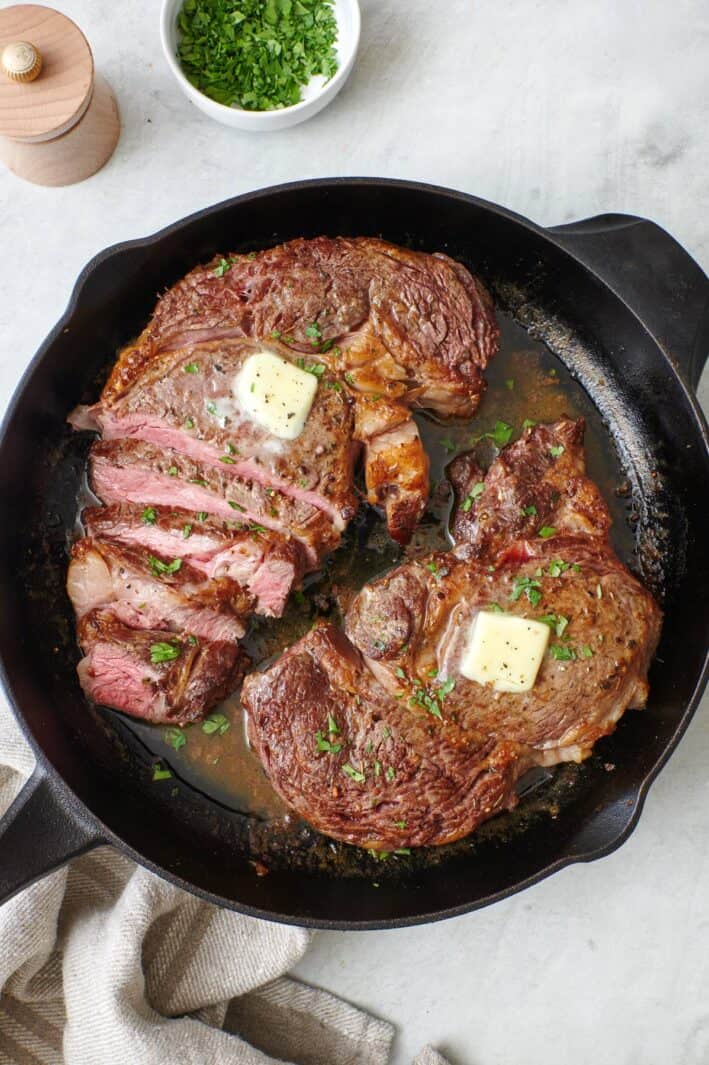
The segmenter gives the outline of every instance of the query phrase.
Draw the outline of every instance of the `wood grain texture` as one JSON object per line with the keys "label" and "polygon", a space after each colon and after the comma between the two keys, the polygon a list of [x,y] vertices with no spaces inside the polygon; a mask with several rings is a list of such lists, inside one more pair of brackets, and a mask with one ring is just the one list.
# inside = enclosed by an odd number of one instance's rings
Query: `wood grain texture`
{"label": "wood grain texture", "polygon": [[88,108],[82,119],[66,133],[55,139],[34,144],[0,137],[0,160],[17,175],[37,185],[50,186],[63,186],[80,182],[98,171],[110,157],[114,150],[120,134],[120,120],[117,104],[111,88],[101,76],[97,75]]}
{"label": "wood grain texture", "polygon": [[92,90],[94,71],[92,54],[87,41],[80,29],[71,19],[51,9],[37,5],[18,5],[0,10],[0,49],[13,41],[24,40],[34,45],[42,55],[44,69],[34,82],[18,83],[0,75],[0,135],[18,140],[41,141],[60,135],[71,127],[85,110]]}

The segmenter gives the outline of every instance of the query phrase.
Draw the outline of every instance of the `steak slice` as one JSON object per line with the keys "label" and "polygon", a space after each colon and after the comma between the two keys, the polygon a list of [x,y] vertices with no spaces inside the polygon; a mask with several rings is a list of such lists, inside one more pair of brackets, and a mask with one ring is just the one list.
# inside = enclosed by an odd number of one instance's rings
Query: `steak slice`
{"label": "steak slice", "polygon": [[[196,268],[161,297],[151,320],[138,341],[122,351],[102,395],[100,421],[107,433],[124,431],[132,420],[132,434],[160,440],[180,450],[187,446],[183,424],[173,425],[180,416],[196,418],[178,403],[172,411],[169,431],[147,419],[141,395],[143,379],[151,390],[147,414],[169,411],[179,374],[160,384],[166,352],[176,354],[167,364],[193,361],[187,350],[212,343],[211,352],[235,358],[248,349],[245,340],[267,341],[288,357],[314,358],[328,366],[341,390],[349,392],[357,408],[354,440],[365,444],[368,502],[384,506],[391,535],[406,543],[425,507],[428,488],[428,463],[409,411],[416,405],[447,415],[471,416],[484,389],[483,370],[497,350],[499,334],[489,293],[463,266],[444,255],[410,251],[373,238],[321,238],[298,239],[257,254],[230,256]],[[338,429],[322,405],[303,443],[309,471],[314,464],[331,483],[306,481],[304,497],[346,519],[352,507],[349,414]],[[244,450],[244,472],[291,494],[301,485],[290,466],[278,468],[259,451]],[[189,439],[214,447],[222,444],[201,425],[206,391],[199,398],[200,427]],[[309,454],[308,440],[313,436],[329,451]],[[200,391],[204,382],[179,382],[179,391]],[[262,461],[257,474],[246,468],[256,457]],[[119,421],[111,427],[107,411],[115,411]],[[85,427],[85,411],[74,423]],[[321,415],[326,425],[320,437]]]}
{"label": "steak slice", "polygon": [[585,421],[564,418],[552,424],[527,428],[519,440],[503,449],[485,476],[469,452],[458,457],[449,465],[447,473],[455,492],[456,502],[451,533],[456,543],[456,553],[464,557],[493,559],[516,539],[536,538],[540,530],[607,540],[611,520],[607,507],[597,487],[586,475],[583,445]]}
{"label": "steak slice", "polygon": [[210,580],[183,560],[154,555],[139,547],[83,538],[74,543],[67,578],[67,591],[79,619],[96,608],[109,608],[118,620],[134,628],[161,629],[177,632],[187,632],[207,640],[236,642],[246,633],[243,618],[251,608],[251,599],[237,583],[227,578]]}
{"label": "steak slice", "polygon": [[250,531],[233,529],[233,523],[214,518],[203,512],[196,513],[165,507],[145,507],[141,505],[117,503],[108,506],[87,508],[81,516],[87,534],[92,538],[139,546],[164,559],[182,559],[194,570],[211,579],[227,578],[246,588],[255,601],[254,608],[260,614],[277,617],[281,615],[290,591],[300,583],[305,567],[305,556],[299,542],[268,531],[255,535]]}
{"label": "steak slice", "polygon": [[[648,694],[647,672],[659,638],[661,614],[651,596],[608,550],[584,538],[560,537],[552,541],[535,540],[490,573],[487,566],[443,553],[406,564],[364,587],[349,609],[345,631],[383,686],[409,703],[424,705],[445,724],[451,720],[481,729],[485,734],[535,748],[538,765],[586,758],[598,738],[611,732],[627,707],[643,708]],[[520,693],[500,692],[467,679],[458,671],[470,627],[478,611],[489,609],[548,623],[552,631],[549,646],[531,691]]]}
{"label": "steak slice", "polygon": [[324,554],[338,545],[339,535],[323,512],[307,503],[287,497],[254,481],[244,481],[234,476],[228,466],[205,466],[172,450],[138,440],[98,441],[92,446],[89,467],[91,484],[97,495],[106,503],[128,502],[159,506],[175,507],[195,513],[205,511],[224,520],[232,520],[235,531],[250,531],[257,536],[263,528],[275,530],[286,537],[292,535],[303,545],[310,568],[316,568]]}
{"label": "steak slice", "polygon": [[380,686],[357,652],[339,630],[329,625],[314,629],[282,655],[267,672],[246,677],[241,700],[248,711],[250,737],[276,791],[318,830],[348,843],[383,850],[449,842],[469,834],[482,820],[516,803],[514,781],[527,765],[526,754],[513,743],[495,741],[470,724],[439,727],[422,708],[404,706]]}
{"label": "steak slice", "polygon": [[[323,510],[337,530],[341,532],[356,512],[358,503],[353,486],[353,466],[359,446],[353,441],[354,417],[349,393],[330,377],[322,378],[303,432],[294,440],[279,439],[243,414],[236,395],[236,378],[246,359],[267,347],[264,343],[233,340],[206,344],[199,347],[160,353],[137,380],[112,402],[106,397],[86,412],[106,441],[132,437],[179,452],[201,464],[229,466],[227,472]],[[293,354],[271,342],[274,351],[293,360]]]}
{"label": "steak slice", "polygon": [[[185,724],[198,719],[237,686],[247,662],[237,643],[218,641],[199,641],[181,634],[167,634],[161,630],[143,629],[137,630],[124,624],[109,610],[92,610],[80,620],[78,630],[79,641],[85,653],[77,668],[81,685],[86,695],[94,701],[156,724]],[[165,649],[175,658],[158,661]]]}

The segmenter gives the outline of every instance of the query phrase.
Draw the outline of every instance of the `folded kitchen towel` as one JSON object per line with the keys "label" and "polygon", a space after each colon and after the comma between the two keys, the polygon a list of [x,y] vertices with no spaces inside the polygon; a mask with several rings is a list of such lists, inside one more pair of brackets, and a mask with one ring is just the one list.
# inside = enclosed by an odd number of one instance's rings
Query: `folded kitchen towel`
{"label": "folded kitchen towel", "polygon": [[[48,875],[0,907],[0,1065],[259,1065],[281,1061],[301,1065],[386,1065],[395,1029],[323,991],[307,986],[284,975],[309,947],[310,932],[261,921],[214,907],[174,887],[105,846]],[[0,815],[6,810],[33,769],[33,756],[0,695]],[[437,1053],[426,1047],[414,1065],[446,1065]]]}

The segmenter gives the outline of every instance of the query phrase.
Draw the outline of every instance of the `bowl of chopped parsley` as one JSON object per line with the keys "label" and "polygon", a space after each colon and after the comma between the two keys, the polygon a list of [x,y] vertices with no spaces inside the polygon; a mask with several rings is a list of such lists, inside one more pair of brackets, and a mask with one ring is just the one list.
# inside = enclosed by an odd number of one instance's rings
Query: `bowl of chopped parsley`
{"label": "bowl of chopped parsley", "polygon": [[360,35],[360,13],[357,0],[163,0],[161,19],[161,38],[166,59],[183,93],[207,115],[227,125],[254,131],[276,130],[290,127],[316,114],[334,98],[347,80],[355,61]]}

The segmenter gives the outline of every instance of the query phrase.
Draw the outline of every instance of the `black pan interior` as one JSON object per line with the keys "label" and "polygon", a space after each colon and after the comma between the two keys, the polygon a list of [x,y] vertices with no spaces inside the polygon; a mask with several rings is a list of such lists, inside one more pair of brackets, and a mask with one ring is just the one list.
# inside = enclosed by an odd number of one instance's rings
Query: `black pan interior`
{"label": "black pan interior", "polygon": [[[233,201],[181,223],[154,238],[105,253],[82,275],[69,317],[49,339],[8,421],[0,459],[0,497],[8,503],[0,529],[0,569],[3,597],[0,643],[9,688],[37,745],[65,781],[105,825],[107,838],[118,839],[147,863],[229,905],[285,920],[353,928],[425,920],[481,905],[570,860],[597,855],[618,844],[638,813],[644,781],[671,745],[702,669],[709,617],[702,590],[707,582],[706,458],[686,391],[639,320],[596,278],[539,230],[504,212],[459,195],[421,187],[372,182],[341,181],[293,186]],[[72,617],[62,586],[87,443],[69,434],[64,419],[76,402],[93,400],[117,349],[141,329],[159,292],[216,251],[261,248],[295,236],[375,234],[414,248],[445,251],[487,279],[504,311],[544,342],[580,382],[599,414],[631,489],[633,549],[629,560],[662,600],[668,619],[651,677],[651,703],[643,714],[629,714],[584,770],[561,770],[548,790],[532,794],[519,815],[487,826],[439,868],[403,862],[393,872],[367,856],[343,863],[339,872],[359,872],[356,878],[323,872],[322,841],[305,835],[290,866],[258,877],[248,859],[255,851],[268,858],[269,835],[257,824],[176,781],[163,788],[151,783],[150,752],[112,715],[90,711],[78,687]]]}

